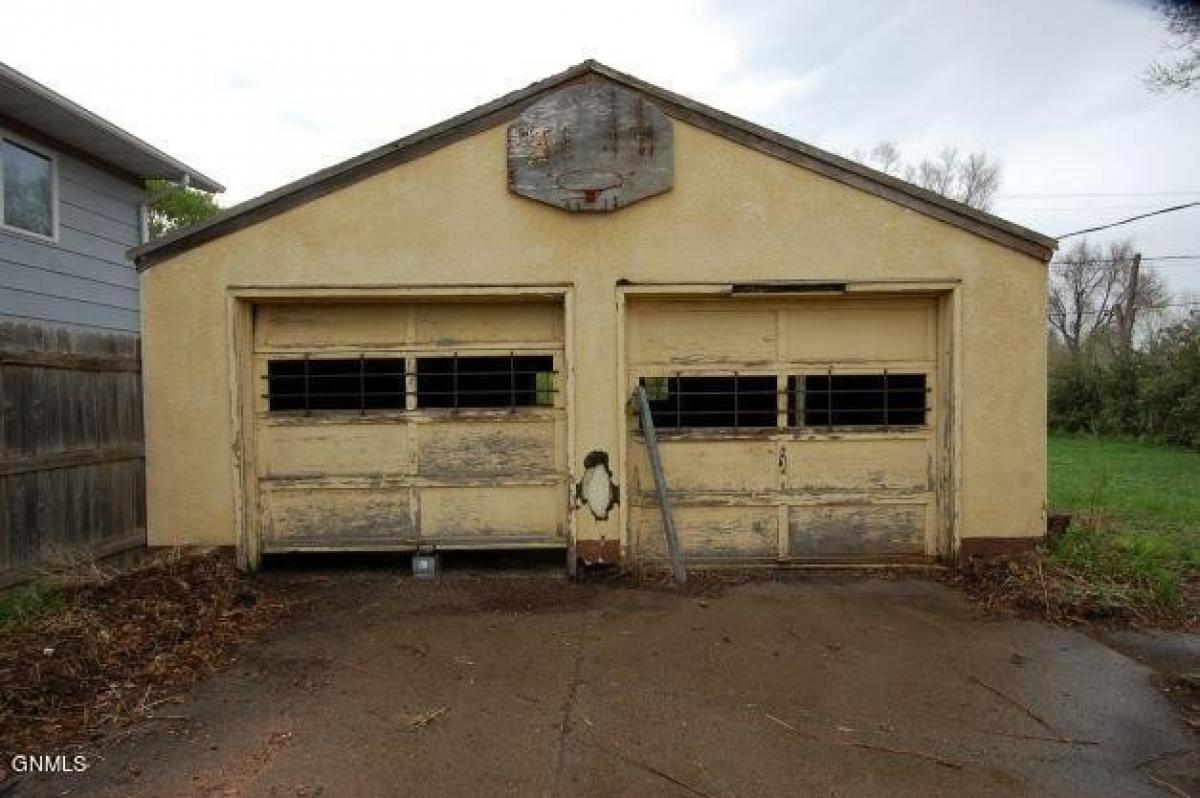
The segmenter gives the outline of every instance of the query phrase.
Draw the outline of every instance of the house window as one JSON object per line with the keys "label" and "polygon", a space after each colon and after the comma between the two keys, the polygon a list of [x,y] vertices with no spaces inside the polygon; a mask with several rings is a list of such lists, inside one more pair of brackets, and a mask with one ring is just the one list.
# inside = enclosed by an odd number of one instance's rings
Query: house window
{"label": "house window", "polygon": [[270,411],[352,410],[359,411],[405,408],[405,360],[401,358],[373,358],[362,357],[342,359],[295,359],[268,361],[268,402]]}
{"label": "house window", "polygon": [[730,375],[716,376],[642,377],[641,384],[647,393],[652,419],[656,429],[725,428],[773,428],[777,426],[777,392],[775,376],[753,376]]}
{"label": "house window", "polygon": [[417,406],[421,408],[507,408],[554,405],[555,387],[554,357],[546,355],[479,356],[421,357],[417,359]]}
{"label": "house window", "polygon": [[45,237],[54,237],[55,232],[54,185],[54,165],[52,159],[4,137],[0,142],[0,181],[4,184],[1,202],[3,226]]}
{"label": "house window", "polygon": [[894,374],[885,372],[878,374],[807,375],[800,377],[789,377],[789,425],[812,427],[869,426],[918,426],[925,425],[927,396],[926,374]]}

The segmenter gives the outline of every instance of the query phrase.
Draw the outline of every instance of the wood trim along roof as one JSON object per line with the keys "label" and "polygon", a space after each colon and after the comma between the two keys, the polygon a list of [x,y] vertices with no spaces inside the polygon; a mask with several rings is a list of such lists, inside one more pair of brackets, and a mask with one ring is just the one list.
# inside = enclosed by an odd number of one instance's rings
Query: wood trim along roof
{"label": "wood trim along roof", "polygon": [[465,138],[515,119],[525,107],[548,93],[570,83],[599,77],[647,95],[669,116],[751,148],[909,208],[1048,262],[1058,242],[1054,239],[784,135],[723,112],[612,69],[591,59],[564,71],[454,117],[222,211],[211,218],[130,250],[140,270],[256,223]]}

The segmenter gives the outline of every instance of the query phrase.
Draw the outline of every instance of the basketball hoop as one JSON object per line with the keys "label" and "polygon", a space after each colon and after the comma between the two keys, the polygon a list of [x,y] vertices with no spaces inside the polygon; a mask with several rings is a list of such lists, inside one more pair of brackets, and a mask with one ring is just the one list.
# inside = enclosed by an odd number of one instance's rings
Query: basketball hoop
{"label": "basketball hoop", "polygon": [[623,177],[617,172],[609,170],[595,169],[581,169],[564,172],[557,177],[556,184],[558,188],[582,198],[587,204],[595,204],[603,192],[622,187]]}

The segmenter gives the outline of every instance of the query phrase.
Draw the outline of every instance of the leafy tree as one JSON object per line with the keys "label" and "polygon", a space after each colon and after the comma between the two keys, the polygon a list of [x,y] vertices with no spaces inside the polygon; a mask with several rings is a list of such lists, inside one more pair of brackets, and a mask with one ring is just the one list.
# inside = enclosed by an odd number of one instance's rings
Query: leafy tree
{"label": "leafy tree", "polygon": [[161,179],[146,180],[146,187],[148,195],[149,231],[151,240],[158,238],[170,231],[197,223],[214,215],[220,210],[213,194]]}
{"label": "leafy tree", "polygon": [[1171,38],[1170,49],[1174,51],[1174,56],[1152,63],[1146,72],[1145,81],[1152,90],[1160,92],[1192,92],[1200,90],[1200,5],[1192,0],[1160,0],[1157,6],[1164,17],[1167,31]]}
{"label": "leafy tree", "polygon": [[1193,315],[1189,320],[1183,321],[1164,329],[1153,337],[1146,348],[1144,356],[1146,363],[1142,388],[1146,428],[1169,442],[1200,449],[1200,315]]}
{"label": "leafy tree", "polygon": [[1051,359],[1048,413],[1051,428],[1062,431],[1156,440],[1200,449],[1200,313],[1151,333],[1136,349],[1119,349],[1106,360],[1093,361],[1083,358]]}
{"label": "leafy tree", "polygon": [[943,146],[934,157],[926,157],[914,162],[906,162],[898,146],[893,142],[884,140],[878,143],[867,153],[855,152],[854,158],[882,172],[905,180],[977,209],[989,210],[1001,183],[1001,168],[999,163],[982,150],[964,155],[954,146]]}

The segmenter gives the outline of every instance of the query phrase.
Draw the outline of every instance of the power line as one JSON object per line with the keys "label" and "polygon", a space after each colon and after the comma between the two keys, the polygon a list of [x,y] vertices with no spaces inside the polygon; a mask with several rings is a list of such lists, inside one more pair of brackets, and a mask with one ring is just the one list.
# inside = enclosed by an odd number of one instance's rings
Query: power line
{"label": "power line", "polygon": [[[1049,318],[1063,318],[1076,315],[1087,316],[1110,314],[1115,314],[1115,309],[1110,308],[1103,310],[1051,312],[1047,314]],[[1167,303],[1158,305],[1139,307],[1138,311],[1149,310],[1154,310],[1174,308],[1183,308],[1200,307],[1200,301],[1191,301],[1193,302]]]}
{"label": "power line", "polygon": [[1058,198],[1088,198],[1097,197],[1108,198],[1131,197],[1182,196],[1200,195],[1200,189],[1195,190],[1182,190],[1139,192],[1040,192],[1006,194],[1002,193],[997,195],[997,199]]}
{"label": "power line", "polygon": [[[1088,258],[1082,261],[1058,260],[1052,262],[1051,266],[1063,266],[1081,263],[1094,264],[1100,264],[1104,263],[1115,264],[1132,263],[1133,257],[1128,258]],[[1184,261],[1180,265],[1192,265],[1187,261],[1200,261],[1200,254],[1196,255],[1176,255],[1142,256],[1141,261]]]}
{"label": "power line", "polygon": [[997,207],[1010,214],[1044,214],[1049,213],[1072,214],[1093,214],[1099,211],[1136,211],[1155,208],[1159,205],[1158,201],[1146,203],[1130,203],[1095,205],[1050,205],[1040,204],[1034,205],[1015,202],[997,202]]}
{"label": "power line", "polygon": [[[1050,264],[1050,268],[1060,272],[1071,271],[1073,267],[1095,268],[1097,269],[1117,271],[1133,264],[1132,259],[1128,261],[1118,261],[1104,262],[1088,261],[1083,263],[1066,261],[1055,261]],[[1181,269],[1189,271],[1200,267],[1200,262],[1195,263],[1187,262],[1174,262],[1170,263],[1158,263],[1149,265],[1156,270]]]}
{"label": "power line", "polygon": [[1200,200],[1173,206],[1134,216],[1110,223],[1067,233],[1056,237],[1059,240],[1087,233],[1095,232],[1119,226],[1143,219],[1190,208],[1200,206]]}

